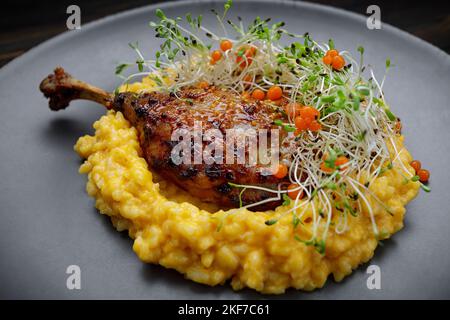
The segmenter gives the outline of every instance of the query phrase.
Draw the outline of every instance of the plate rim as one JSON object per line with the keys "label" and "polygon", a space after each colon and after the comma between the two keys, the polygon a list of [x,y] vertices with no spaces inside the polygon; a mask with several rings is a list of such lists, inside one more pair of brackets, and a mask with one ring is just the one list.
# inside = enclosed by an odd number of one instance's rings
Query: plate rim
{"label": "plate rim", "polygon": [[[132,19],[136,15],[140,15],[150,13],[157,8],[176,8],[179,6],[187,6],[190,4],[214,4],[223,3],[223,0],[185,0],[166,3],[159,3],[143,6],[104,17],[85,24],[82,29],[72,32],[66,31],[47,40],[36,46],[21,56],[11,61],[0,69],[0,81],[13,72],[18,69],[23,70],[23,64],[32,63],[33,59],[48,52],[48,50],[56,46],[69,45],[65,42],[81,38],[71,38],[74,37],[84,37],[89,36],[89,32],[96,32],[96,28],[105,28],[108,24],[124,20]],[[385,24],[383,37],[393,37],[393,39],[403,39],[407,44],[415,47],[419,50],[423,49],[425,54],[427,52],[438,59],[437,64],[450,65],[450,59],[445,59],[445,57],[450,58],[448,54],[443,51],[424,41],[394,27]],[[308,8],[319,14],[331,14],[335,17],[342,17],[349,16],[347,23],[365,23],[367,17],[363,15],[350,12],[337,8],[321,5],[306,3],[301,3],[290,1],[280,1],[279,4],[283,5],[284,10],[291,8],[297,10]],[[304,297],[305,291],[295,290],[295,293],[292,292],[281,295],[285,298],[290,299],[298,299]],[[267,0],[239,0],[243,3],[245,2],[252,3],[268,3],[273,4],[273,1]],[[335,285],[331,275],[327,279],[326,286]],[[231,287],[227,286],[226,294],[230,293],[235,294],[235,292],[230,291]],[[316,294],[320,289],[315,291],[315,298],[320,299],[321,293]],[[235,297],[238,299],[246,297],[247,293],[242,296],[239,293]],[[202,294],[203,298],[212,299],[209,294]],[[364,264],[360,264],[356,270],[362,271]],[[444,57],[436,57],[441,50]],[[355,277],[358,271],[353,271],[352,276]],[[403,37],[413,38],[411,42]],[[374,254],[380,256],[379,251]],[[426,44],[426,46],[421,45],[421,42]],[[250,295],[254,296],[253,290]],[[430,48],[436,51],[427,50]],[[92,204],[89,205],[95,210]],[[16,76],[22,78],[22,75]],[[222,298],[227,298],[227,296],[223,296]],[[335,289],[331,289],[331,293]],[[261,297],[259,293],[256,294]]]}

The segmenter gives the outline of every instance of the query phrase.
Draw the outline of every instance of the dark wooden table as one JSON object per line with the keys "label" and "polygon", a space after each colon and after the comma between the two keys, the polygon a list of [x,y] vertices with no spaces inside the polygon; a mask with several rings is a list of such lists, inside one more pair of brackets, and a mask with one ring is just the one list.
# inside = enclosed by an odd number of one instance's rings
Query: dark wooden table
{"label": "dark wooden table", "polygon": [[[60,33],[66,31],[66,8],[71,4],[78,4],[82,11],[82,24],[117,12],[162,1],[148,0],[83,0],[79,1],[67,0],[53,1],[7,0],[2,2],[0,13],[0,67],[39,43]],[[366,8],[372,4],[377,4],[381,9],[381,20],[413,34],[435,45],[450,54],[450,0],[442,1],[421,1],[419,5],[413,1],[363,0],[309,0],[313,2],[326,4],[362,14],[366,14]]]}

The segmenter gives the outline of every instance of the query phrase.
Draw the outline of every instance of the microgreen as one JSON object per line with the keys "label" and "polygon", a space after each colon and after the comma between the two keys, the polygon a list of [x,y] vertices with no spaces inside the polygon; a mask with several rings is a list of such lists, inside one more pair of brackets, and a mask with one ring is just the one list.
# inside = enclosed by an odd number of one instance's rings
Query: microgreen
{"label": "microgreen", "polygon": [[293,132],[296,131],[296,127],[292,125],[284,123],[280,120],[278,119],[274,121],[274,124],[282,127],[285,131],[289,132]]}
{"label": "microgreen", "polygon": [[266,225],[270,226],[278,222],[278,220],[276,219],[269,219],[271,220],[266,220],[265,223]]}
{"label": "microgreen", "polygon": [[286,194],[283,194],[282,197],[283,200],[282,205],[285,206],[289,206],[291,202],[291,201],[290,197]]}

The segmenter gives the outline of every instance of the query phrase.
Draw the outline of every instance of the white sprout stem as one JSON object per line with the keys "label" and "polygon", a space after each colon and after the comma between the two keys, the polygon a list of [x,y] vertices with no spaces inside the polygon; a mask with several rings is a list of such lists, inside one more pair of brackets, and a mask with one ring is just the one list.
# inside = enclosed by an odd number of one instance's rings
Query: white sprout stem
{"label": "white sprout stem", "polygon": [[376,237],[377,235],[378,237],[378,228],[376,224],[375,219],[372,208],[369,202],[362,192],[359,189],[352,181],[353,180],[349,179],[348,180],[349,183],[358,194],[364,202],[366,205],[370,218],[372,226],[373,231]]}
{"label": "white sprout stem", "polygon": [[[361,53],[360,64],[345,49],[339,52],[350,65],[338,71],[322,62],[322,57],[331,48],[326,44],[322,45],[304,35],[288,34],[296,38],[304,39],[310,53],[300,56],[294,55],[278,41],[277,32],[288,33],[285,29],[271,29],[265,21],[256,22],[246,29],[242,21],[234,25],[239,38],[232,40],[233,48],[223,53],[221,59],[214,64],[210,64],[209,49],[201,39],[198,32],[206,32],[215,43],[229,36],[223,21],[224,17],[217,14],[224,36],[214,33],[202,26],[191,26],[192,31],[182,27],[174,20],[169,20],[170,28],[163,24],[158,24],[173,37],[172,41],[186,56],[168,61],[170,51],[161,54],[165,59],[156,66],[156,60],[145,60],[138,48],[136,52],[150,72],[140,72],[127,77],[124,82],[138,76],[147,76],[162,70],[172,70],[176,75],[176,80],[165,89],[170,90],[178,97],[177,90],[191,86],[203,81],[239,94],[257,89],[267,91],[272,86],[276,85],[282,88],[284,98],[291,102],[312,106],[320,112],[321,131],[317,132],[305,131],[296,136],[292,133],[287,134],[282,143],[284,149],[281,155],[289,166],[288,181],[299,186],[293,191],[299,191],[290,208],[284,210],[282,216],[291,213],[300,219],[311,209],[312,221],[311,240],[315,240],[320,231],[323,242],[327,239],[333,212],[333,191],[327,185],[352,187],[360,199],[353,202],[361,212],[363,202],[367,208],[374,234],[378,236],[378,230],[370,201],[359,188],[364,188],[375,201],[382,203],[370,190],[359,182],[365,173],[370,185],[377,178],[387,161],[395,162],[408,176],[412,175],[402,162],[394,139],[396,135],[392,122],[388,119],[384,107],[373,101],[379,96],[385,102],[383,89],[386,73],[380,84],[370,68],[371,80],[367,81],[362,78],[363,60]],[[321,166],[324,161],[324,156],[330,149],[337,150],[348,158],[348,162],[330,174],[322,171]],[[250,208],[281,199],[288,191],[278,186],[278,190],[252,185],[230,184],[234,187],[267,192],[275,196],[242,207]],[[346,231],[348,220],[347,210],[343,210],[334,229],[338,234]],[[369,90],[355,109],[351,104],[361,85]],[[256,49],[256,54],[250,59],[244,54],[241,59],[245,67],[237,59],[238,52],[251,46]],[[323,96],[339,97],[343,94],[348,100],[342,105],[322,101]],[[187,45],[179,37],[180,33],[196,40],[201,46]],[[288,114],[283,124],[295,127],[295,118]],[[347,197],[345,192],[335,191],[342,197]],[[388,140],[392,145],[392,155],[387,145]],[[172,26],[178,29],[177,34],[172,30]],[[274,110],[281,109],[273,103]],[[263,36],[257,33],[266,30]]]}

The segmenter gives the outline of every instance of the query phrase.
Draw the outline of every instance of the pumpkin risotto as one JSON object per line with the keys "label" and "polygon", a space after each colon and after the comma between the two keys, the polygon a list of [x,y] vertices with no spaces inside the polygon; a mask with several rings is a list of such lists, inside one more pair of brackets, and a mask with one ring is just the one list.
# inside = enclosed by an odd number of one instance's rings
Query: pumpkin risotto
{"label": "pumpkin risotto", "polygon": [[[214,11],[225,35],[217,35],[202,25],[202,18],[186,14],[187,29],[179,24],[181,18],[171,19],[160,10],[156,10],[157,21],[149,24],[163,41],[153,60],[145,59],[136,42],[129,45],[136,51],[138,72],[125,77],[121,73],[135,63],[121,63],[115,70],[125,81],[113,94],[73,78],[60,67],[41,82],[40,89],[49,100],[49,107],[56,111],[66,108],[73,99],[87,99],[104,105],[110,111],[94,124],[95,135],[80,137],[74,148],[84,160],[79,172],[88,175],[87,193],[95,198],[98,211],[109,216],[118,231],[126,230],[134,240],[133,249],[141,260],[177,270],[193,281],[213,286],[230,281],[234,290],[248,287],[264,293],[279,294],[290,288],[309,290],[322,287],[331,273],[338,282],[372,257],[379,241],[386,239],[402,228],[406,204],[416,196],[420,188],[427,192],[430,174],[404,147],[400,120],[390,109],[383,92],[385,76],[379,82],[370,67],[363,64],[364,48],[358,47],[359,63],[345,50],[337,50],[331,38],[326,45],[314,41],[308,33],[297,35],[284,29],[284,21],[269,25],[270,19],[257,18],[246,27],[242,20],[237,24],[224,19],[232,1],[227,0],[222,16]],[[221,134],[236,127],[250,127],[265,132],[271,130],[269,154],[277,156],[274,166],[263,174],[259,163],[232,163],[239,153],[234,148],[227,150],[226,165],[214,150],[215,163],[175,163],[173,152],[177,146],[173,134],[178,128],[195,134],[198,121],[203,121]],[[187,149],[182,151],[188,160],[198,155],[205,137],[196,145],[191,135],[182,139]],[[224,29],[226,20],[238,35],[233,40]],[[279,41],[283,34],[297,40],[286,46]],[[203,42],[201,34],[205,34],[212,42]],[[271,144],[281,136],[281,145]],[[134,77],[140,77],[140,82],[130,83]],[[392,67],[387,58],[386,72]],[[371,72],[367,81],[363,72]],[[213,141],[220,145],[220,136]]]}
{"label": "pumpkin risotto", "polygon": [[[157,176],[149,170],[146,162],[142,157],[136,129],[130,125],[120,112],[110,111],[94,124],[95,135],[81,137],[74,148],[85,160],[79,171],[88,175],[87,192],[96,199],[96,206],[101,213],[109,216],[118,231],[127,230],[134,241],[133,249],[142,261],[175,269],[194,281],[212,286],[222,284],[231,278],[231,286],[236,290],[247,287],[266,293],[280,294],[290,287],[307,290],[312,290],[323,286],[329,274],[333,274],[335,280],[340,281],[359,265],[372,257],[378,242],[373,232],[367,208],[363,206],[361,215],[348,217],[348,230],[342,234],[337,234],[330,228],[325,255],[318,253],[316,249],[295,240],[292,218],[287,214],[275,225],[269,226],[264,223],[275,214],[279,215],[290,208],[282,205],[273,212],[253,212],[244,208],[216,211],[215,205],[201,203],[168,181],[159,181]],[[378,202],[367,194],[377,226],[383,239],[387,238],[402,228],[406,205],[419,191],[419,182],[405,182],[404,177],[395,170],[388,170],[371,184],[369,190],[390,208],[389,212]],[[412,158],[403,145],[403,136],[396,140],[400,160],[413,174],[414,170],[409,164]],[[307,239],[313,213],[308,210],[304,216],[302,232]],[[138,90],[143,85],[135,85]]]}

